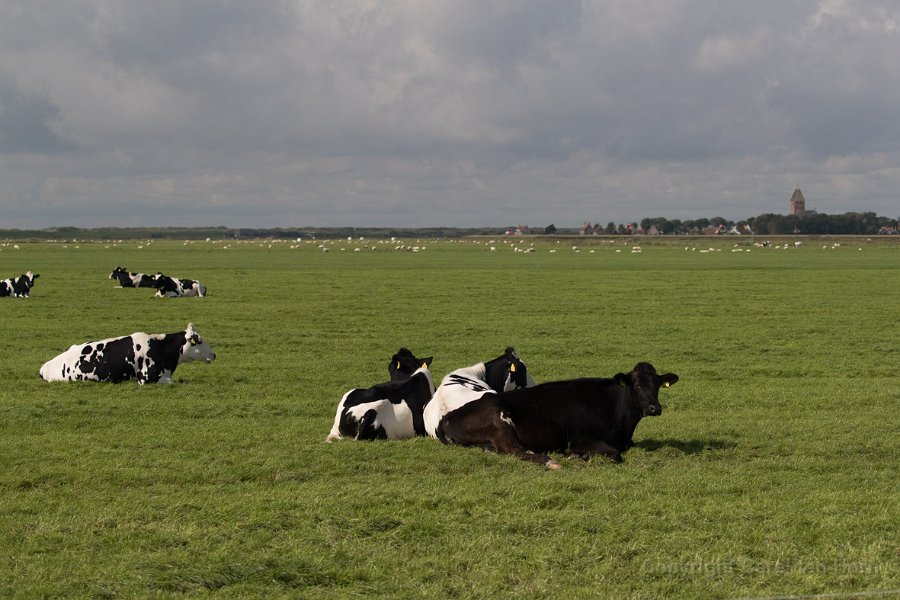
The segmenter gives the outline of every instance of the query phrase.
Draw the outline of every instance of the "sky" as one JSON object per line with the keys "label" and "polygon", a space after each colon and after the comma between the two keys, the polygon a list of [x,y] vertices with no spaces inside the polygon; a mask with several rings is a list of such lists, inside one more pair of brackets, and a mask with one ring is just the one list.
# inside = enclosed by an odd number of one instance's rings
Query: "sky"
{"label": "sky", "polygon": [[0,228],[42,228],[64,226],[390,227],[579,226],[584,222],[633,222],[649,216],[683,219],[720,216],[734,221],[766,213],[786,214],[794,188],[801,187],[809,208],[831,214],[868,211],[893,218],[900,217],[900,3],[893,0],[516,0],[66,0],[0,0]]}

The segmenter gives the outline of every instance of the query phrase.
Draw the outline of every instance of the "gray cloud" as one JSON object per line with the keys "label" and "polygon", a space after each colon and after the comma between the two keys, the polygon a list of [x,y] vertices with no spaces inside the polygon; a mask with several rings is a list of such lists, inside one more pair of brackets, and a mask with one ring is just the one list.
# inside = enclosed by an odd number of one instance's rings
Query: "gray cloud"
{"label": "gray cloud", "polygon": [[210,0],[140,3],[105,0],[75,0],[63,3],[0,1],[7,18],[0,22],[0,196],[5,208],[0,226],[184,224],[197,225],[503,225],[513,223],[577,225],[584,221],[625,221],[660,215],[681,218],[720,215],[736,219],[784,210],[794,186],[801,185],[810,204],[824,212],[870,210],[896,217],[900,141],[900,75],[890,64],[900,49],[900,8],[875,0],[767,1],[754,3],[647,0],[631,2],[513,1],[362,2]]}

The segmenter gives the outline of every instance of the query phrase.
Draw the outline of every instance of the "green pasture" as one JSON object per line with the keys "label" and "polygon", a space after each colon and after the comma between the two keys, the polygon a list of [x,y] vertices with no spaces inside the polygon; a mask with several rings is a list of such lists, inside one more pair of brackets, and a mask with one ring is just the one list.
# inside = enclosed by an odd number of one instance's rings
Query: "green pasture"
{"label": "green pasture", "polygon": [[[258,597],[263,598],[762,598],[822,595],[845,598],[900,595],[900,387],[897,321],[900,304],[900,242],[860,239],[804,239],[799,247],[759,248],[745,238],[651,241],[515,240],[518,253],[506,238],[452,241],[214,242],[71,242],[0,244],[0,278],[31,270],[42,274],[29,299],[0,299],[0,598]],[[433,378],[515,347],[537,381],[613,375],[645,360],[682,378],[661,394],[663,415],[641,421],[623,464],[558,458],[564,467],[555,473],[510,457],[418,439],[399,442],[324,442],[343,392],[387,379],[387,360],[402,346],[433,359]],[[73,344],[140,331],[177,332],[190,321],[219,354],[216,363],[181,365],[171,386],[42,382],[38,367]],[[116,289],[107,274],[116,266],[202,280],[209,297],[161,300],[145,289]]]}

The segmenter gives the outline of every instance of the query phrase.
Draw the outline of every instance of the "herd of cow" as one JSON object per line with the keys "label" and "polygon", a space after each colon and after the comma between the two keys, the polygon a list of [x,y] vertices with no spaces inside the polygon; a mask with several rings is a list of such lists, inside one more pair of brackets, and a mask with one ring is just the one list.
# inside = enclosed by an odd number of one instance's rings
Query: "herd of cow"
{"label": "herd of cow", "polygon": [[[40,377],[47,381],[96,381],[117,383],[133,379],[141,383],[171,383],[173,374],[178,364],[193,361],[212,362],[217,356],[189,322],[184,331],[168,334],[149,334],[138,332],[125,336],[72,345],[69,349],[46,362],[39,370]],[[156,296],[170,298],[206,295],[206,287],[196,280],[173,278],[162,274],[150,275],[129,272],[123,267],[117,265],[108,278],[118,280],[120,287],[147,287],[157,289]],[[0,297],[27,298],[39,275],[29,271],[21,276],[0,281]]]}
{"label": "herd of cow", "polygon": [[160,272],[154,275],[130,272],[124,267],[117,265],[108,278],[118,280],[120,287],[126,288],[156,288],[156,297],[165,297],[169,298],[180,297],[204,297],[207,292],[206,286],[195,280],[169,277]]}
{"label": "herd of cow", "polygon": [[[429,368],[434,357],[420,359],[403,347],[388,362],[389,381],[366,388],[351,389],[341,399],[326,443],[343,438],[362,440],[408,438],[427,435],[445,443],[480,447],[540,464],[551,470],[562,466],[547,455],[551,451],[586,459],[596,453],[621,462],[621,454],[633,445],[633,434],[642,416],[660,416],[659,389],[678,382],[678,376],[671,373],[659,374],[650,363],[639,362],[630,373],[619,373],[611,378],[585,378],[537,384],[511,346],[495,359],[451,371],[436,389]],[[44,381],[96,381],[117,383],[133,379],[140,383],[170,383],[178,364],[194,361],[211,363],[217,356],[189,322],[185,330],[168,334],[134,333],[126,336],[72,345],[69,349],[46,362],[38,371]],[[109,277],[118,280],[122,287],[156,287],[157,295],[204,296],[207,289],[197,281],[130,273],[123,267],[116,267]],[[38,275],[29,272],[19,277],[0,281],[0,295],[26,297]]]}
{"label": "herd of cow", "polygon": [[455,370],[444,377],[440,385],[435,389],[429,369],[433,357],[418,359],[408,349],[402,348],[391,359],[388,367],[390,380],[368,388],[352,389],[345,394],[338,405],[333,426],[325,442],[346,438],[362,440],[381,439],[400,439],[428,435],[445,443],[480,447],[540,464],[550,469],[559,469],[561,464],[547,456],[550,451],[586,459],[595,454],[601,454],[617,462],[622,460],[621,454],[633,445],[633,433],[642,416],[659,416],[662,411],[658,398],[659,387],[668,387],[679,380],[673,373],[659,374],[651,364],[640,361],[629,374],[620,373],[611,378],[585,378],[536,384],[527,371],[526,366],[511,347],[495,359]]}

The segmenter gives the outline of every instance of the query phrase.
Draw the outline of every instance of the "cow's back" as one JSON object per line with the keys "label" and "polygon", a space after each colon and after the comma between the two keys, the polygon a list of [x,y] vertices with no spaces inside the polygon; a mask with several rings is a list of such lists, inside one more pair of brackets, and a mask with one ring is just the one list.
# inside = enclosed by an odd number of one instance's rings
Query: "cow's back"
{"label": "cow's back", "polygon": [[72,345],[69,349],[46,362],[40,369],[40,377],[47,381],[80,381],[84,380],[121,382],[135,377],[135,365],[133,335]]}
{"label": "cow's back", "polygon": [[511,420],[524,447],[536,451],[565,451],[573,440],[584,436],[596,439],[607,439],[616,435],[615,409],[617,383],[610,379],[586,378],[540,384],[534,387],[515,390],[496,395],[502,418]]}
{"label": "cow's back", "polygon": [[484,378],[484,369],[483,364],[458,369],[446,375],[430,401],[425,407],[423,415],[425,431],[430,437],[437,438],[437,428],[442,418],[447,414],[481,397],[487,392],[492,392],[489,386],[480,378]]}

